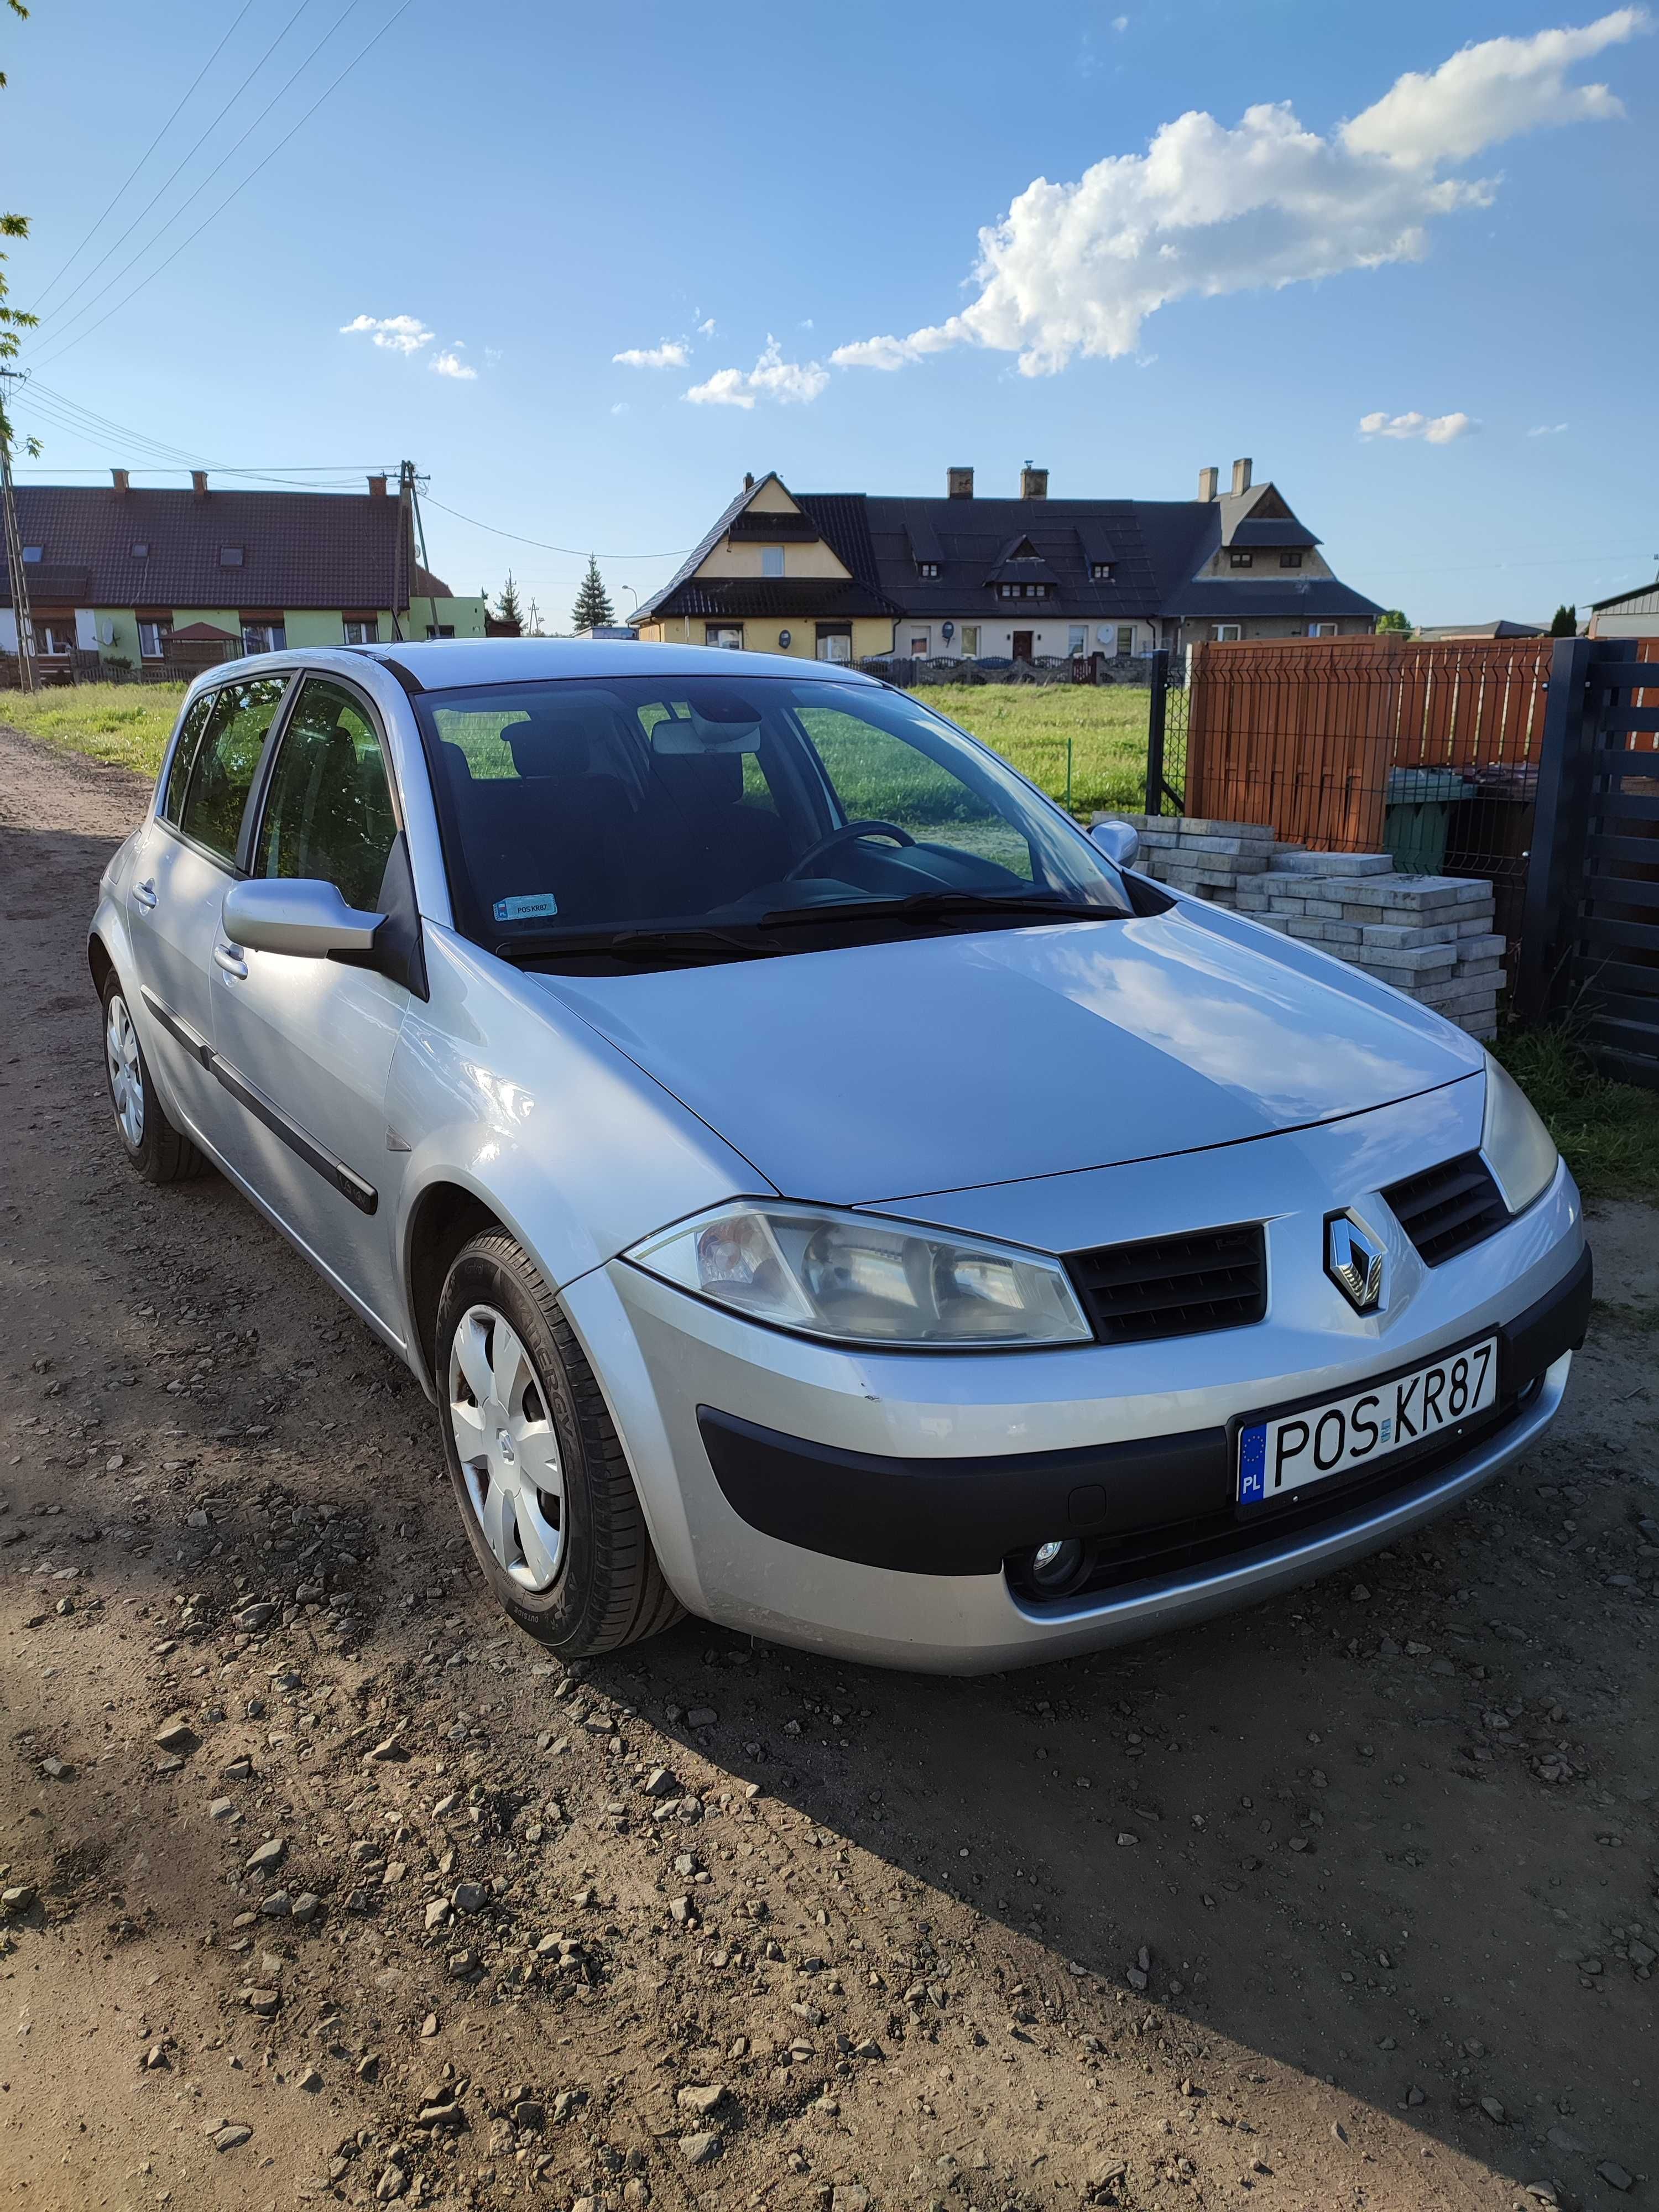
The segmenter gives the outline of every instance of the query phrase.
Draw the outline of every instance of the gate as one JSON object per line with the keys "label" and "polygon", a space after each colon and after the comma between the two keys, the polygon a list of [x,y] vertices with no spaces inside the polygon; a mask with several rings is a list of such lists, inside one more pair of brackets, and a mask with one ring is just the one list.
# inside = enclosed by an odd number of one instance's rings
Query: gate
{"label": "gate", "polygon": [[1148,815],[1182,814],[1186,811],[1187,760],[1189,691],[1183,684],[1171,682],[1171,654],[1161,648],[1152,654],[1149,692],[1148,747],[1145,811]]}
{"label": "gate", "polygon": [[1557,643],[1551,665],[1516,994],[1516,1012],[1534,1020],[1569,1011],[1581,1020],[1585,1043],[1603,1074],[1659,1090],[1659,640],[1572,640]]}

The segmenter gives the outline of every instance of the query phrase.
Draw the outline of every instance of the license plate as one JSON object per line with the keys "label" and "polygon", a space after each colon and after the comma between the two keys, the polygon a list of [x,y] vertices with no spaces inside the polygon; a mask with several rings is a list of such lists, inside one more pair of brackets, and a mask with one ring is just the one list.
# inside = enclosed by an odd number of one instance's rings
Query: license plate
{"label": "license plate", "polygon": [[1307,1485],[1367,1467],[1490,1407],[1496,1401],[1498,1343],[1495,1336],[1445,1354],[1381,1383],[1244,1426],[1239,1435],[1237,1498],[1242,1505],[1266,1503]]}

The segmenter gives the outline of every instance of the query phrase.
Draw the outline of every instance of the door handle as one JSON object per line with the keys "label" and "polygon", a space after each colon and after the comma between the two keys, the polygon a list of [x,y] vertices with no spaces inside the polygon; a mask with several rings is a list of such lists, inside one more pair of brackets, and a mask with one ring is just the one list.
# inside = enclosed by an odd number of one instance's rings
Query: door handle
{"label": "door handle", "polygon": [[147,910],[155,908],[158,902],[154,878],[136,884],[133,887],[131,895],[135,903]]}
{"label": "door handle", "polygon": [[220,939],[215,943],[213,957],[217,965],[228,975],[243,980],[246,979],[249,971],[240,947]]}

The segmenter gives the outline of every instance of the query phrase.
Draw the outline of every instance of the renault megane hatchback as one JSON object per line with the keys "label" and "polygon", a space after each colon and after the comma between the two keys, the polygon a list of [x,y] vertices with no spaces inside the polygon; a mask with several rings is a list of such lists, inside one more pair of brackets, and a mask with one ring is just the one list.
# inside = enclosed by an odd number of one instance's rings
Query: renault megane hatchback
{"label": "renault megane hatchback", "polygon": [[213,1164],[281,1229],[426,1386],[468,1541],[511,1618],[566,1656],[607,1650],[691,1612],[747,1632],[878,1662],[963,1671],[1044,1660],[1195,1620],[1348,1563],[1455,1502],[1534,1444],[1559,1407],[1590,1297],[1577,1192],[1534,1113],[1497,1063],[1457,1029],[1323,954],[1138,877],[1128,824],[1085,833],[993,752],[900,691],[830,664],[671,647],[505,641],[271,653],[212,671],[189,692],[148,814],[106,872],[90,934],[116,1133],[139,1173],[167,1183]]}

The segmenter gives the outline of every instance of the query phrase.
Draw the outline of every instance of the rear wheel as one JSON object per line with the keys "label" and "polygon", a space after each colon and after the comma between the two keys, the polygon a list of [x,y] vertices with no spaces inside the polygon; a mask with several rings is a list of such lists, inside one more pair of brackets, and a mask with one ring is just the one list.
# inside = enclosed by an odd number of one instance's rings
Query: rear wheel
{"label": "rear wheel", "polygon": [[677,1620],[681,1612],[655,1560],[634,1485],[596,1382],[549,1285],[508,1235],[494,1230],[475,1237],[453,1261],[441,1297],[434,1351],[447,1462],[469,1541],[502,1607],[526,1632],[568,1658],[599,1654],[654,1633]]}
{"label": "rear wheel", "polygon": [[149,1182],[166,1184],[191,1178],[203,1173],[208,1163],[195,1145],[170,1122],[155,1093],[123,986],[112,971],[103,989],[104,1054],[106,1083],[117,1133],[130,1163]]}

